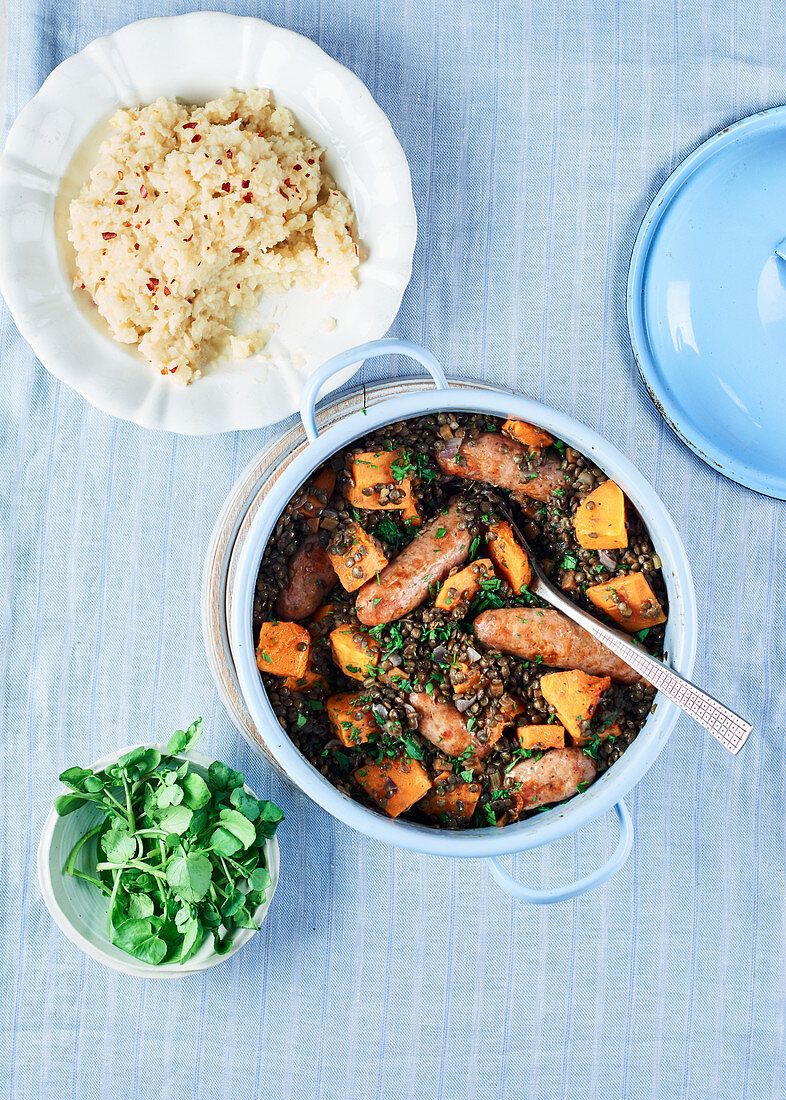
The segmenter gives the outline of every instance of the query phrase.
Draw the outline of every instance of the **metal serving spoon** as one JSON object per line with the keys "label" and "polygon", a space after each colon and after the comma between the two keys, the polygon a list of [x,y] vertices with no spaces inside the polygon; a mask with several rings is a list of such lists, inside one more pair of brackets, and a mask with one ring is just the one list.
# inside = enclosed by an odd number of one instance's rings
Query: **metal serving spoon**
{"label": "metal serving spoon", "polygon": [[506,505],[499,499],[499,509],[510,523],[530,561],[533,575],[529,590],[557,608],[620,658],[695,720],[733,754],[738,753],[752,731],[752,725],[734,713],[719,702],[642,649],[634,645],[627,636],[618,630],[604,625],[570,601],[546,576],[530,546]]}

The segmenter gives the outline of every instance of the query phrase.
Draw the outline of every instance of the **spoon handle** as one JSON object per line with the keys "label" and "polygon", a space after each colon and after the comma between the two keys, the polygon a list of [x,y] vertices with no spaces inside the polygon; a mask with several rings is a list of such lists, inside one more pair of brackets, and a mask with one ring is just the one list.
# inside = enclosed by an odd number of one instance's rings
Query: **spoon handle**
{"label": "spoon handle", "polygon": [[733,754],[738,753],[752,731],[752,725],[642,649],[636,646],[623,633],[602,624],[561,595],[553,585],[540,583],[533,589],[562,611],[637,672],[695,720]]}

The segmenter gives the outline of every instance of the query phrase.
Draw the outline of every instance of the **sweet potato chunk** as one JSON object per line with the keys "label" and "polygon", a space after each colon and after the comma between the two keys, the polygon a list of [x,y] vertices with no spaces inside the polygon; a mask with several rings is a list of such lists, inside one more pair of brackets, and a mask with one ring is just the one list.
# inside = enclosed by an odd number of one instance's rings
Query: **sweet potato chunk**
{"label": "sweet potato chunk", "polygon": [[510,524],[504,521],[490,525],[487,529],[487,543],[489,555],[497,571],[511,587],[516,596],[530,584],[531,572],[529,561],[525,552],[517,541]]}
{"label": "sweet potato chunk", "polygon": [[333,630],[329,635],[333,660],[349,678],[362,681],[370,674],[370,670],[378,664],[380,653],[380,647],[373,637],[363,632],[355,630],[349,625],[344,625]]}
{"label": "sweet potato chunk", "polygon": [[351,693],[332,694],[327,700],[326,707],[328,718],[338,738],[347,747],[353,747],[368,742],[371,736],[380,729],[369,704],[359,696]]}
{"label": "sweet potato chunk", "polygon": [[626,575],[617,576],[604,583],[588,587],[585,593],[593,605],[603,611],[625,630],[631,633],[666,622],[666,617],[658,600],[643,573],[631,573]]}
{"label": "sweet potato chunk", "polygon": [[537,725],[519,726],[517,732],[521,748],[528,750],[545,750],[553,748],[565,748],[565,728],[561,725],[555,723]]}
{"label": "sweet potato chunk", "polygon": [[481,671],[477,664],[471,664],[462,660],[450,666],[449,677],[454,693],[458,695],[471,694],[479,685],[481,678]]}
{"label": "sweet potato chunk", "polygon": [[350,522],[334,539],[328,548],[333,566],[343,587],[349,592],[355,591],[387,565],[388,561],[378,541],[355,522]]}
{"label": "sweet potato chunk", "polygon": [[390,511],[403,511],[405,520],[418,516],[412,493],[412,483],[409,477],[396,477],[393,466],[401,461],[401,451],[381,451],[362,452],[352,457],[349,468],[350,480],[344,487],[344,495],[348,502],[356,508]]}
{"label": "sweet potato chunk", "polygon": [[355,779],[389,816],[394,818],[408,810],[431,789],[431,781],[421,764],[405,755],[400,755],[394,759],[378,764],[367,764],[355,771]]}
{"label": "sweet potato chunk", "polygon": [[299,678],[304,676],[309,664],[311,639],[308,630],[301,625],[291,622],[271,621],[262,624],[256,654],[258,668],[262,671],[278,676]]}
{"label": "sweet potato chunk", "polygon": [[499,701],[499,709],[500,719],[489,731],[489,743],[493,745],[503,736],[505,729],[513,723],[516,717],[524,712],[526,708],[521,700],[517,697],[509,694],[504,694]]}
{"label": "sweet potato chunk", "polygon": [[308,526],[312,532],[316,532],[320,525],[321,515],[334,490],[337,478],[337,474],[328,467],[324,467],[310,477],[307,487],[308,495],[305,502],[297,509],[298,513],[306,518]]}
{"label": "sweet potato chunk", "polygon": [[578,740],[583,739],[585,731],[582,727],[591,719],[603,694],[611,685],[610,677],[595,677],[578,670],[548,673],[540,678],[540,686],[544,699],[554,707],[558,718],[568,733]]}
{"label": "sweet potato chunk", "polygon": [[333,603],[321,605],[313,615],[310,622],[319,626],[324,621],[327,616],[333,614],[335,608]]}
{"label": "sweet potato chunk", "polygon": [[438,817],[444,814],[454,814],[460,816],[465,822],[469,822],[475,810],[480,794],[480,785],[475,783],[461,783],[451,790],[443,789],[437,784],[423,797],[417,808],[430,816]]}
{"label": "sweet potato chunk", "polygon": [[617,484],[609,480],[599,486],[585,498],[575,513],[574,524],[577,540],[582,547],[591,550],[627,548],[628,539],[625,521],[625,500],[623,492]]}
{"label": "sweet potato chunk", "polygon": [[615,721],[597,732],[597,736],[602,740],[615,740],[623,736],[623,731],[619,721]]}
{"label": "sweet potato chunk", "polygon": [[316,690],[321,691],[327,690],[328,685],[324,677],[315,671],[309,664],[302,676],[298,677],[288,675],[284,682],[284,686],[291,692],[305,693]]}
{"label": "sweet potato chunk", "polygon": [[435,606],[445,610],[452,610],[461,605],[467,606],[476,596],[480,588],[481,580],[493,577],[494,573],[492,561],[487,558],[478,559],[462,569],[451,575],[443,582],[435,601]]}
{"label": "sweet potato chunk", "polygon": [[541,449],[553,443],[553,437],[548,433],[524,421],[509,419],[502,425],[502,432],[528,447],[532,449]]}

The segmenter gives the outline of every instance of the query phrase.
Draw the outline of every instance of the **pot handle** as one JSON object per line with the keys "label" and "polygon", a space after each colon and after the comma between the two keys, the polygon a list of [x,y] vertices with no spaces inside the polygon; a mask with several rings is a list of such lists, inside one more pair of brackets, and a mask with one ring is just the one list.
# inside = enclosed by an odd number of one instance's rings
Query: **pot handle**
{"label": "pot handle", "polygon": [[493,877],[502,889],[517,899],[538,905],[555,903],[571,899],[590,890],[606,881],[622,867],[629,855],[633,845],[634,834],[633,825],[629,810],[622,800],[614,806],[620,825],[620,839],[616,849],[605,863],[585,877],[561,887],[536,889],[524,886],[515,880],[501,865],[497,856],[488,859]]}
{"label": "pot handle", "polygon": [[343,352],[329,359],[316,371],[307,380],[302,393],[300,405],[300,414],[309,442],[314,443],[318,436],[315,415],[315,405],[321,388],[328,379],[337,372],[362,360],[388,354],[398,354],[405,355],[421,363],[431,375],[437,389],[445,390],[450,388],[442,367],[433,355],[415,343],[405,340],[392,338],[369,342]]}

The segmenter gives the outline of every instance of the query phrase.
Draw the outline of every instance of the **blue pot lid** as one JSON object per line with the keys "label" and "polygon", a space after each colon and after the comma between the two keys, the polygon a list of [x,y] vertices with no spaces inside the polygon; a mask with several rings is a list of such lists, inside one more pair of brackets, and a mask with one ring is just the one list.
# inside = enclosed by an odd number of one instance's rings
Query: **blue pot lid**
{"label": "blue pot lid", "polygon": [[736,482],[767,495],[786,500],[786,107],[780,107],[746,118],[709,139],[682,163],[656,196],[640,228],[633,253],[628,282],[628,319],[632,345],[641,375],[659,411],[674,430],[705,462]]}

